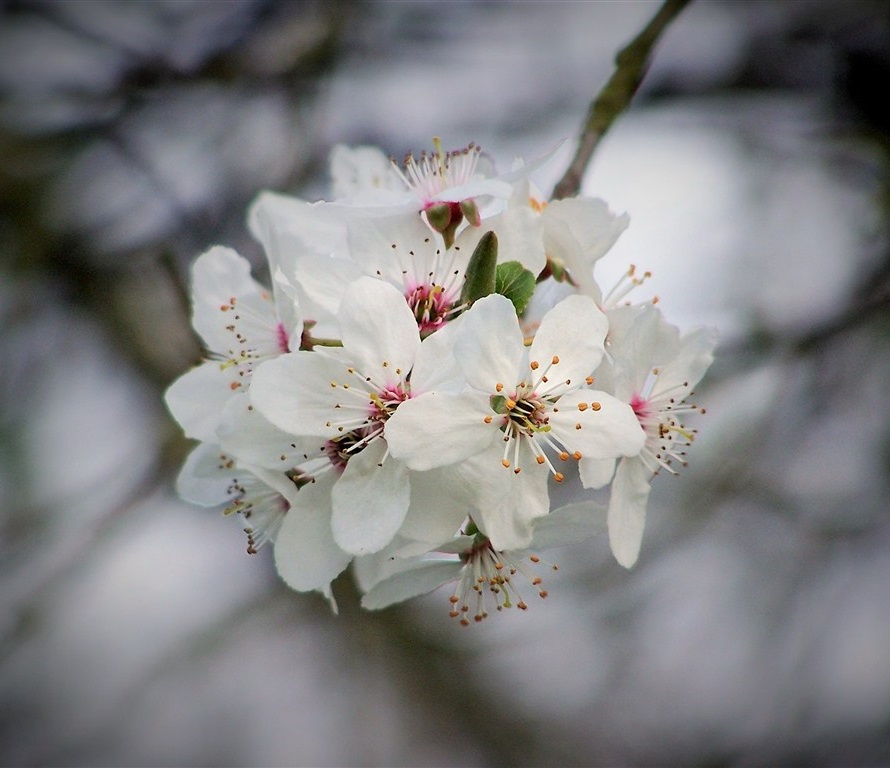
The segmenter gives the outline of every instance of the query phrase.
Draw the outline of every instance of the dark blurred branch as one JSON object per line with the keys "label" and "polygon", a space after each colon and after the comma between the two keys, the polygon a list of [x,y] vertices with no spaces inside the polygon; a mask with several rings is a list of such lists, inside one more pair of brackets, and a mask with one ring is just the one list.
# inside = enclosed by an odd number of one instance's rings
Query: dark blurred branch
{"label": "dark blurred branch", "polygon": [[615,56],[616,70],[591,104],[576,153],[565,174],[556,185],[552,194],[552,199],[560,199],[578,194],[584,173],[599,143],[617,117],[628,107],[632,98],[638,89],[648,68],[652,48],[668,25],[691,0],[666,0],[658,12],[636,38]]}

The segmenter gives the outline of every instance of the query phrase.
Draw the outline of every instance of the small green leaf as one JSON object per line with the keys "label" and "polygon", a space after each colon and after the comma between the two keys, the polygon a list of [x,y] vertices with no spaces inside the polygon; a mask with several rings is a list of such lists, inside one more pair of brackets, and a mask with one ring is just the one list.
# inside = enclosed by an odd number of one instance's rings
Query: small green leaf
{"label": "small green leaf", "polygon": [[498,241],[494,232],[489,231],[481,237],[472,255],[467,268],[465,280],[461,295],[462,303],[471,304],[477,300],[491,294],[496,291],[496,280]]}
{"label": "small green leaf", "polygon": [[535,290],[536,284],[535,275],[529,270],[524,268],[519,261],[510,261],[497,265],[495,283],[495,292],[508,298],[513,304],[518,315],[524,311]]}

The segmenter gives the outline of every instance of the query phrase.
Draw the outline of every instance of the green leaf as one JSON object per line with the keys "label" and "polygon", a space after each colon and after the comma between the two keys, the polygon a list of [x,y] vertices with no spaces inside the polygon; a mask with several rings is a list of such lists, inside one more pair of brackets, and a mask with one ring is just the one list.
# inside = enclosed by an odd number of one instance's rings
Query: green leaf
{"label": "green leaf", "polygon": [[471,304],[477,300],[495,292],[498,245],[498,241],[494,232],[489,231],[481,237],[472,255],[466,271],[466,277],[461,296],[462,303]]}
{"label": "green leaf", "polygon": [[536,282],[535,275],[529,270],[524,268],[519,261],[510,261],[497,265],[494,292],[505,296],[512,302],[518,315],[524,311],[535,290]]}

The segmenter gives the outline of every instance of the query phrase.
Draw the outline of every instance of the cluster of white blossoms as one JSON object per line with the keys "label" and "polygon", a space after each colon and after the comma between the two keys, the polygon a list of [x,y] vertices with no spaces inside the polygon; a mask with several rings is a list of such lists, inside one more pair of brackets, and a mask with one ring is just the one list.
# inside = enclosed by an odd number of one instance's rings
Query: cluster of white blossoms
{"label": "cluster of white blossoms", "polygon": [[[207,350],[206,361],[171,384],[165,402],[188,436],[200,441],[181,471],[177,487],[185,499],[243,516],[250,553],[271,542],[278,572],[293,589],[331,595],[331,582],[351,563],[367,609],[381,608],[456,581],[449,612],[464,624],[486,617],[490,607],[526,607],[522,590],[545,596],[536,550],[579,541],[606,529],[617,562],[629,568],[639,555],[652,476],[682,465],[694,432],[680,422],[684,413],[698,408],[685,402],[713,359],[714,333],[702,328],[683,334],[666,322],[654,300],[629,303],[626,293],[641,282],[630,268],[623,282],[605,294],[594,280],[594,266],[629,224],[599,200],[582,197],[545,202],[528,181],[533,167],[517,162],[511,172],[496,177],[476,146],[445,154],[437,140],[435,151],[397,164],[375,149],[336,147],[331,158],[335,200],[314,203],[264,192],[249,210],[249,226],[268,256],[271,291],[252,279],[248,262],[230,249],[215,246],[198,258],[193,269],[193,323]],[[551,510],[551,492],[558,482],[574,485],[574,502]]]}

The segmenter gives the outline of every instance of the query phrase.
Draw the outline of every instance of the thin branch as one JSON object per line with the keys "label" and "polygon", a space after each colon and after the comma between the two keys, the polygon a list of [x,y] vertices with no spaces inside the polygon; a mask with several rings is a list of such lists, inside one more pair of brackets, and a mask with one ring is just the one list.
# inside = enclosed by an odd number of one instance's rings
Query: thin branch
{"label": "thin branch", "polygon": [[639,87],[648,68],[650,55],[655,43],[672,20],[680,13],[691,0],[666,0],[646,27],[624,48],[615,56],[616,70],[591,104],[575,156],[564,175],[553,189],[552,199],[560,199],[579,194],[583,175],[599,143],[617,117],[626,109]]}

